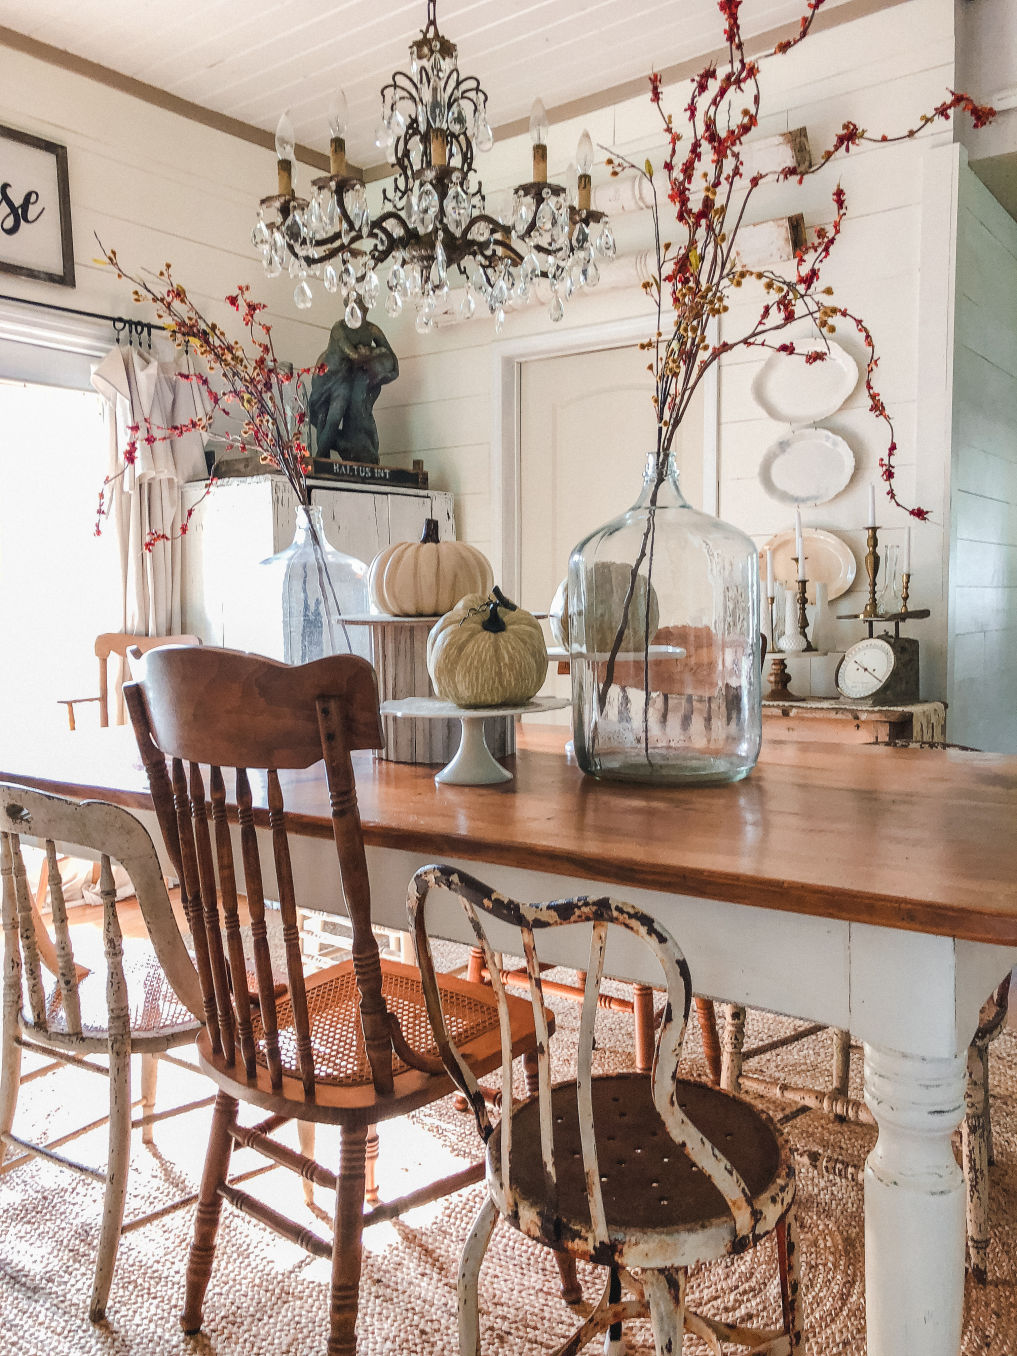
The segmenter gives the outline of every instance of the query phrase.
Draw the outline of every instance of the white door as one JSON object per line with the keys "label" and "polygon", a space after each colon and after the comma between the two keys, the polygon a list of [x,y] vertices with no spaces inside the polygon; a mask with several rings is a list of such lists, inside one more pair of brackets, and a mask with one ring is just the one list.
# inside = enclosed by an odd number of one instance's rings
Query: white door
{"label": "white door", "polygon": [[[570,552],[585,536],[631,506],[638,494],[647,453],[654,449],[656,421],[652,403],[653,381],[647,366],[650,355],[632,345],[522,363],[520,384],[519,551],[520,603],[533,612],[546,612],[559,582],[565,577]],[[701,398],[695,399],[676,440],[683,493],[696,507],[703,503],[703,411]],[[543,692],[568,696],[569,678],[557,675],[553,664]]]}

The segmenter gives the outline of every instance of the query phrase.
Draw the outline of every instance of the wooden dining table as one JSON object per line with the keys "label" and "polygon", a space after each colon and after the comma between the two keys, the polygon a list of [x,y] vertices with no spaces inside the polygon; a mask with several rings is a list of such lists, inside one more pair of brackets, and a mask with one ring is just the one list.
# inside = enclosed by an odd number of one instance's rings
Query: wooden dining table
{"label": "wooden dining table", "polygon": [[[435,785],[432,768],[355,755],[359,801],[368,851],[374,919],[383,926],[404,927],[406,885],[415,868],[431,860],[451,861],[519,899],[544,900],[584,893],[627,898],[657,917],[673,934],[688,957],[697,993],[847,1029],[864,1047],[864,1093],[879,1130],[864,1172],[867,1352],[872,1356],[958,1356],[964,1289],[964,1186],[951,1144],[964,1112],[967,1050],[982,1002],[1017,959],[1017,758],[952,750],[768,741],[755,771],[740,784],[678,788],[602,783],[585,776],[565,754],[566,728],[522,726],[508,784],[480,787]],[[145,778],[129,729],[48,735],[22,728],[0,735],[0,777],[76,796],[98,796],[134,809],[158,838]],[[292,829],[297,897],[307,907],[341,912],[342,903],[323,777],[313,768],[283,776]],[[640,956],[620,950],[612,955],[612,973],[642,983],[655,982]],[[581,967],[583,940],[563,941],[557,928],[549,959]],[[464,924],[450,904],[438,929],[465,940]],[[267,810],[255,818],[267,830]]]}

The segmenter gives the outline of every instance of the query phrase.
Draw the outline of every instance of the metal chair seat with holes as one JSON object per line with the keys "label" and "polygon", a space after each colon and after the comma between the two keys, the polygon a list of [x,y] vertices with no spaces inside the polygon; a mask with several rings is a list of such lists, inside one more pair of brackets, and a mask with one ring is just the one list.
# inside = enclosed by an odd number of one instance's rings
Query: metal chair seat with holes
{"label": "metal chair seat with holes", "polygon": [[[702,1338],[717,1356],[724,1342],[774,1356],[796,1356],[802,1349],[794,1205],[795,1177],[787,1143],[770,1118],[739,1097],[676,1076],[693,993],[688,968],[675,942],[657,922],[633,906],[609,899],[574,899],[547,905],[518,904],[452,867],[433,866],[419,870],[410,886],[409,913],[429,1010],[443,1062],[472,1106],[486,1146],[487,1197],[466,1243],[458,1272],[460,1356],[478,1356],[480,1346],[479,1271],[498,1217],[556,1252],[609,1268],[604,1294],[595,1306],[576,1306],[584,1321],[556,1355],[573,1356],[594,1337],[606,1332],[605,1352],[623,1354],[622,1324],[631,1318],[650,1316],[657,1356],[680,1356],[685,1331]],[[500,947],[525,956],[538,1040],[538,1092],[513,1104],[511,1082],[503,1077],[501,1121],[491,1124],[484,1097],[443,1017],[424,916],[432,889],[459,897],[486,961],[500,1004],[507,1001],[487,929],[492,924]],[[653,953],[663,972],[667,996],[650,1073],[593,1074],[598,993],[611,932],[635,934]],[[781,1326],[772,1330],[753,1329],[692,1312],[684,1301],[689,1269],[750,1248],[772,1233],[776,1237],[781,1296]],[[537,939],[559,926],[585,926],[592,932],[574,1080],[550,1086],[549,1032],[542,1024],[543,998]],[[506,928],[520,935],[518,948],[506,941]]]}
{"label": "metal chair seat with holes", "polygon": [[[0,1069],[0,1173],[6,1173],[36,1156],[106,1184],[90,1309],[93,1322],[104,1317],[121,1233],[145,1223],[145,1217],[123,1224],[132,1127],[141,1126],[144,1141],[151,1141],[153,1121],[210,1104],[211,1098],[158,1114],[154,1110],[158,1058],[173,1048],[192,1043],[200,1027],[201,998],[197,975],[175,922],[154,846],[142,825],[124,809],[98,801],[80,803],[14,785],[0,783],[0,846],[2,850],[4,955],[2,1058]],[[80,1163],[55,1151],[102,1121],[37,1144],[12,1132],[20,1088],[25,1081],[64,1066],[88,1069],[109,1077],[109,1157],[105,1171]],[[103,907],[102,945],[88,946],[69,926],[56,843],[100,855],[99,889]],[[52,937],[29,890],[21,847],[22,836],[46,841],[53,933]],[[128,872],[150,940],[122,940],[111,862],[116,861]],[[142,1117],[132,1121],[131,1054],[142,1055]],[[22,1050],[50,1056],[54,1063],[21,1076]],[[93,1055],[108,1057],[108,1067],[92,1062]]]}

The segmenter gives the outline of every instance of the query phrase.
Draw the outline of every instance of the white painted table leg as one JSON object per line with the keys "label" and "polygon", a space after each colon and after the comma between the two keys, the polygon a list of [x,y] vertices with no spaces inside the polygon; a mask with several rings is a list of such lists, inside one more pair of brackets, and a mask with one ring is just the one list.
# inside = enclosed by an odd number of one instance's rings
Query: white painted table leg
{"label": "white painted table leg", "polygon": [[865,1100],[877,1120],[880,1135],[864,1169],[867,1356],[958,1356],[961,1338],[964,1275],[965,1197],[963,1178],[952,1151],[951,1139],[964,1114],[966,1057],[920,1058],[865,1044]]}
{"label": "white painted table leg", "polygon": [[465,716],[461,717],[462,733],[459,749],[450,763],[435,776],[435,782],[462,785],[480,785],[493,784],[511,780],[513,774],[498,763],[491,754],[486,743],[484,731],[485,714],[476,716]]}

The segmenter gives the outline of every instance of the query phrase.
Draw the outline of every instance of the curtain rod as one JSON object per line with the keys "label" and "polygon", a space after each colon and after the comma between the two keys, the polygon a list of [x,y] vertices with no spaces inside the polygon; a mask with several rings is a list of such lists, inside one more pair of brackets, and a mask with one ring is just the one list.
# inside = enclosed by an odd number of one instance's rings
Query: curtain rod
{"label": "curtain rod", "polygon": [[167,333],[166,326],[156,322],[144,321],[106,313],[100,313],[7,294],[0,294],[0,300],[19,304],[112,323],[118,342],[120,334],[126,330],[129,342],[136,332],[139,338],[147,333],[148,347],[151,348],[152,333],[156,330]]}

